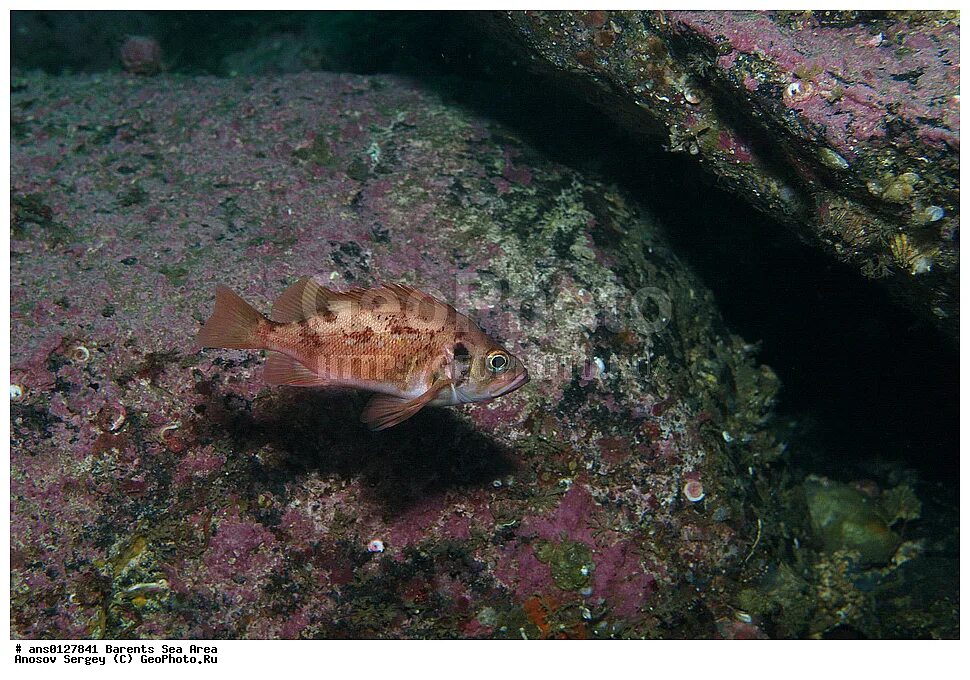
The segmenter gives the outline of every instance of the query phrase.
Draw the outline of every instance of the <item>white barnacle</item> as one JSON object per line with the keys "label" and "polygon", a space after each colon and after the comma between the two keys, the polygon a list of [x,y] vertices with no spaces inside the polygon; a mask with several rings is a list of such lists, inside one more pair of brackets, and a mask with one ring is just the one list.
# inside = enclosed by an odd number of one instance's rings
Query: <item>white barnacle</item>
{"label": "white barnacle", "polygon": [[701,100],[700,94],[694,89],[686,85],[683,90],[683,95],[684,99],[688,104],[695,105],[699,104]]}
{"label": "white barnacle", "polygon": [[803,101],[807,99],[813,95],[815,89],[813,83],[810,81],[794,80],[787,85],[784,91],[784,98],[789,103],[795,103]]}

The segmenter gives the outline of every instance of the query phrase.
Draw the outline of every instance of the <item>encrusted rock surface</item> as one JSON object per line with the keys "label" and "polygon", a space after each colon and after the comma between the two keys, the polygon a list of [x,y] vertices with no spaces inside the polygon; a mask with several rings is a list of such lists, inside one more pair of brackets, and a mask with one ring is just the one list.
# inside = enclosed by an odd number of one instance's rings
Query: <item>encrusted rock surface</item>
{"label": "encrusted rock surface", "polygon": [[537,11],[492,14],[495,32],[525,49],[534,68],[566,79],[626,127],[672,152],[692,156],[724,186],[871,278],[885,280],[903,301],[956,337],[958,322],[959,124],[959,18],[955,12],[848,12]]}
{"label": "encrusted rock surface", "polygon": [[[740,589],[736,577],[761,546],[751,480],[779,451],[765,425],[777,387],[772,371],[753,362],[751,348],[722,328],[710,295],[668,249],[660,226],[618,190],[540,157],[505,128],[450,105],[405,79],[311,74],[263,79],[18,76],[12,98],[11,380],[23,394],[12,394],[11,621],[14,636],[32,638],[759,636],[757,626],[738,622],[729,601]],[[308,273],[335,287],[399,280],[438,293],[474,317],[529,365],[533,382],[503,400],[456,410],[427,410],[398,428],[372,434],[358,423],[359,397],[262,385],[257,352],[194,350],[193,337],[212,306],[215,283],[226,283],[264,311],[292,281]],[[385,551],[367,550],[377,538]]]}

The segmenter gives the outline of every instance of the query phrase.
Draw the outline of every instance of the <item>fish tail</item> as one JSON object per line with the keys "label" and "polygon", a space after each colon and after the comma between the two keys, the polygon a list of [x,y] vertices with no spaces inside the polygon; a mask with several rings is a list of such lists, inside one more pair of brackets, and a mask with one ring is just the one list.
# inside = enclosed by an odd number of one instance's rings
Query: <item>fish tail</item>
{"label": "fish tail", "polygon": [[265,319],[257,310],[226,286],[220,284],[216,289],[216,299],[214,311],[199,333],[197,341],[198,346],[237,349],[262,349],[265,345],[258,332]]}

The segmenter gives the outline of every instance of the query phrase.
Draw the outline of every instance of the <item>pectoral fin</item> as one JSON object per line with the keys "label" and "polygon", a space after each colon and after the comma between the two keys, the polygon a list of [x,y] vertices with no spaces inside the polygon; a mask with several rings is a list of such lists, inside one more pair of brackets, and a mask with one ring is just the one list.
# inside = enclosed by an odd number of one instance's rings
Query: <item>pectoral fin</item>
{"label": "pectoral fin", "polygon": [[360,418],[371,430],[378,431],[394,426],[410,418],[436,397],[439,392],[450,384],[448,380],[439,380],[433,384],[431,388],[421,395],[409,400],[382,394],[376,394],[369,400],[362,413]]}

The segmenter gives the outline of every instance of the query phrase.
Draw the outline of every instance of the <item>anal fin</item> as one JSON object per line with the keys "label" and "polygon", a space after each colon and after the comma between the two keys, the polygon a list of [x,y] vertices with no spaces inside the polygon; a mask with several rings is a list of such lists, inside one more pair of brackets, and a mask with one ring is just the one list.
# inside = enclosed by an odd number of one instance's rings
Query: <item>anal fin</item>
{"label": "anal fin", "polygon": [[332,384],[324,378],[314,373],[303,364],[289,356],[280,352],[270,351],[264,367],[264,380],[270,385],[285,385],[310,387],[327,385]]}
{"label": "anal fin", "polygon": [[368,401],[360,417],[361,421],[374,431],[382,430],[396,425],[410,418],[436,397],[440,390],[451,384],[446,380],[438,380],[424,394],[409,400],[383,394],[376,394]]}

